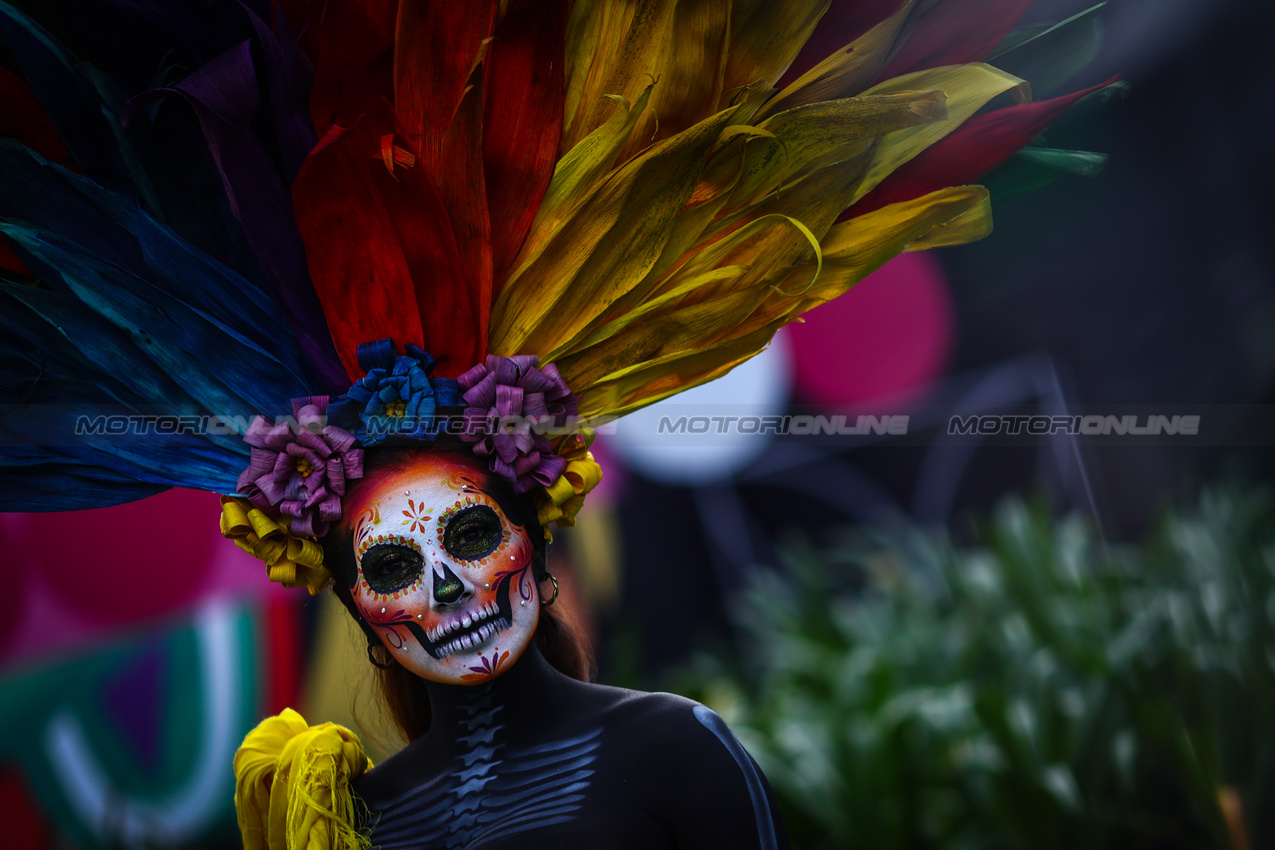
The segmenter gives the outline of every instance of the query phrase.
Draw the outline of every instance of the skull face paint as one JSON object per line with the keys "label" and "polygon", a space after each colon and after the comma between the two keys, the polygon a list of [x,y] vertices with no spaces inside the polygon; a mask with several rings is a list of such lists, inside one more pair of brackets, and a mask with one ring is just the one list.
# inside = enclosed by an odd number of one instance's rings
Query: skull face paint
{"label": "skull face paint", "polygon": [[449,684],[479,684],[504,672],[518,660],[534,633],[539,616],[539,595],[533,575],[534,546],[526,529],[510,520],[491,494],[494,482],[479,460],[462,454],[423,451],[402,469],[386,469],[364,481],[346,501],[344,514],[352,525],[357,576],[351,592],[354,605],[398,663],[425,679]]}

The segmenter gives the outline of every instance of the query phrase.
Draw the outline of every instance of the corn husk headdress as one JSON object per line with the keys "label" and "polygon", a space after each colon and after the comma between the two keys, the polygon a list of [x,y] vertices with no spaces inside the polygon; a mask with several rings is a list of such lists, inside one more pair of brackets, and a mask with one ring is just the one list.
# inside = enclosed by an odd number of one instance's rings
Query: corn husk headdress
{"label": "corn husk headdress", "polygon": [[[1017,68],[1032,68],[1056,84],[1092,47],[1094,15],[1009,35],[1029,4],[1023,0],[865,0],[861,2],[742,0],[467,0],[460,2],[349,0],[191,4],[59,1],[34,17],[0,1],[0,32],[17,61],[0,72],[8,126],[0,126],[0,251],[5,415],[1,464],[6,509],[62,510],[112,504],[180,485],[223,493],[222,532],[267,562],[272,578],[318,590],[327,580],[316,539],[340,513],[340,494],[384,435],[432,440],[430,417],[449,410],[472,424],[517,414],[554,425],[623,414],[724,374],[763,349],[778,328],[844,291],[898,253],[977,240],[991,231],[989,193],[972,183],[1010,157],[1088,90],[1036,103]],[[569,524],[600,474],[580,433],[467,433],[477,452],[537,500],[542,523]],[[111,431],[121,412],[153,427]],[[110,11],[110,28],[76,11]]]}

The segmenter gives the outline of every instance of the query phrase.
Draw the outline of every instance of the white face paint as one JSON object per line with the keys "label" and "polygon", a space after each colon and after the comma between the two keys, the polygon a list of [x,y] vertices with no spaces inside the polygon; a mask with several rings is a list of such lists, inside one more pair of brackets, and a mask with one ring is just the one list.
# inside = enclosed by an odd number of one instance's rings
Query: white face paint
{"label": "white face paint", "polygon": [[395,660],[424,679],[451,684],[478,684],[505,672],[521,655],[535,631],[539,612],[539,594],[533,575],[534,547],[527,531],[510,520],[490,494],[492,478],[478,459],[460,454],[422,451],[403,471],[383,471],[361,483],[342,508],[352,529],[357,578],[352,594],[355,607],[380,638]]}

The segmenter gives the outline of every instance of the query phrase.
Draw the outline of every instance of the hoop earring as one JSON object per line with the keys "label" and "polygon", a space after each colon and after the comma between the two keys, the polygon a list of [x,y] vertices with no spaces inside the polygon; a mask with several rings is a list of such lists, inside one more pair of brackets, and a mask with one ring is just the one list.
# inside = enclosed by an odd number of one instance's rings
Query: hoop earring
{"label": "hoop earring", "polygon": [[541,605],[546,607],[554,604],[558,598],[560,590],[558,581],[554,575],[546,570],[545,577],[549,579],[552,583],[554,588],[553,596],[547,600],[541,600]]}
{"label": "hoop earring", "polygon": [[371,664],[377,668],[383,670],[388,669],[394,665],[392,655],[387,662],[381,662],[376,658],[375,649],[382,644],[378,642],[374,643],[370,637],[366,647],[368,657]]}

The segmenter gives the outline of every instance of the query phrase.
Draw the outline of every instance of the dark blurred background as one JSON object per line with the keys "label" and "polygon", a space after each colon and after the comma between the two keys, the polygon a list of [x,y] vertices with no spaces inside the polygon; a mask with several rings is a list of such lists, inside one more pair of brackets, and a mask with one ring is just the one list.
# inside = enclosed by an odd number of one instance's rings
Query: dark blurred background
{"label": "dark blurred background", "polygon": [[[1249,481],[1269,480],[1274,469],[1268,406],[1275,402],[1275,242],[1271,238],[1272,139],[1275,135],[1274,71],[1263,45],[1275,20],[1272,5],[1238,0],[1113,0],[1103,11],[1105,41],[1091,65],[1065,88],[1072,91],[1119,75],[1129,86],[1121,95],[1079,103],[1044,133],[1048,147],[1106,152],[1109,164],[1096,178],[1068,177],[997,206],[994,234],[976,244],[933,251],[951,304],[950,345],[936,370],[913,396],[922,410],[1019,411],[1052,413],[1103,405],[1105,413],[1157,404],[1202,414],[1210,427],[1210,439],[1153,445],[1041,440],[1034,445],[945,446],[936,428],[932,440],[816,445],[797,437],[776,439],[756,461],[700,488],[673,487],[640,472],[630,476],[617,510],[623,543],[625,609],[642,639],[622,640],[623,651],[639,647],[639,667],[654,671],[686,654],[707,614],[710,630],[723,629],[732,573],[727,563],[748,556],[773,564],[776,535],[798,527],[817,537],[822,529],[891,512],[960,529],[964,515],[989,509],[1009,493],[1045,492],[1056,509],[1088,513],[1112,540],[1137,539],[1162,509],[1191,500],[1203,484],[1231,476]],[[1035,5],[1024,23],[1064,20],[1092,3],[1046,0]],[[880,369],[875,357],[852,351],[840,364],[847,371]],[[775,486],[778,467],[800,477],[813,495]],[[800,376],[788,410],[820,409],[802,394]],[[871,402],[856,387],[845,403]]]}

